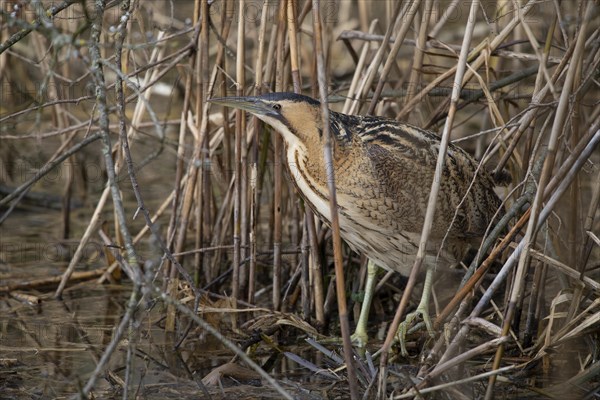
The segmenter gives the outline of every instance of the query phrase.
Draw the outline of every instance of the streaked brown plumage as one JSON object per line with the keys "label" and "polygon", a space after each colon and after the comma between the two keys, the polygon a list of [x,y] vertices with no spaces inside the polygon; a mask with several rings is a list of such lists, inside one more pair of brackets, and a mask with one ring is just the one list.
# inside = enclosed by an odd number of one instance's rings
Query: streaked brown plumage
{"label": "streaked brown plumage", "polygon": [[[415,259],[439,149],[440,141],[435,134],[398,121],[373,116],[351,116],[331,111],[330,116],[330,129],[333,135],[333,158],[342,238],[354,249],[364,253],[373,261],[384,268],[408,274]],[[479,169],[476,161],[459,147],[451,144],[448,149],[426,261],[429,268],[442,264],[446,265],[461,259],[470,245],[478,242],[501,204],[494,190],[494,183],[485,170]],[[264,121],[281,134],[286,145],[286,157],[294,183],[308,204],[326,223],[331,220],[328,198],[327,180],[332,170],[324,162],[320,103],[312,98],[291,93],[274,93],[257,97],[212,99],[213,102],[246,110]]]}

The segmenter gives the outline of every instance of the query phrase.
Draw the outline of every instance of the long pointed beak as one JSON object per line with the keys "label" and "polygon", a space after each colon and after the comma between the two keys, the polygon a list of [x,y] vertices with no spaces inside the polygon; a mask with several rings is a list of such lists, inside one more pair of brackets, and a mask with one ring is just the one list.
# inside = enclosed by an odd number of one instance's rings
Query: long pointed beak
{"label": "long pointed beak", "polygon": [[255,115],[261,115],[275,117],[279,115],[272,107],[261,99],[256,97],[249,96],[247,97],[231,97],[213,98],[207,101],[212,103],[229,107],[236,108],[247,111]]}

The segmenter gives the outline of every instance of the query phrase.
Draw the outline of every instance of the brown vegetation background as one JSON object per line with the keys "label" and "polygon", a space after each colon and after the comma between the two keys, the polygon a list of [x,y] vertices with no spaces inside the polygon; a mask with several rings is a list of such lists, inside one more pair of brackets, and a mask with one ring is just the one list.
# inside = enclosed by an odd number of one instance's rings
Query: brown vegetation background
{"label": "brown vegetation background", "polygon": [[[59,371],[53,393],[148,395],[148,377],[134,368],[152,370],[137,350],[159,333],[169,351],[188,351],[181,361],[187,374],[165,362],[170,374],[192,382],[194,372],[206,378],[185,391],[214,397],[246,388],[248,397],[258,394],[244,386],[218,387],[227,375],[245,383],[258,381],[274,392],[257,392],[265,396],[371,396],[387,393],[415,395],[411,377],[420,376],[420,390],[435,390],[437,396],[455,398],[462,392],[491,399],[495,391],[505,396],[592,398],[598,395],[600,364],[599,360],[600,172],[597,144],[600,139],[600,22],[598,1],[457,0],[373,1],[94,1],[36,2],[3,0],[0,13],[0,274],[6,339],[14,338],[10,325],[27,322],[21,307],[40,307],[52,326],[51,305],[73,290],[89,290],[101,283],[119,287],[120,305],[108,340],[93,344],[97,354],[84,371]],[[344,279],[351,326],[357,311],[366,270],[365,259],[344,248],[343,275],[334,276],[331,230],[310,214],[292,186],[283,163],[281,139],[257,120],[206,102],[212,97],[258,94],[290,90],[326,100],[330,109],[347,113],[378,115],[409,122],[440,134],[449,122],[453,141],[470,152],[498,177],[510,175],[510,185],[498,189],[507,210],[506,227],[488,240],[486,254],[471,264],[491,267],[482,279],[472,278],[462,291],[459,279],[438,281],[431,312],[441,335],[430,341],[422,335],[412,336],[414,360],[391,355],[385,365],[356,360],[356,372],[336,368],[344,362],[312,348],[300,350],[300,337],[340,336],[335,280]],[[370,350],[379,349],[400,300],[405,279],[393,274],[381,283],[373,317],[380,331]],[[214,364],[197,340],[208,333],[229,360]],[[459,97],[452,97],[461,64],[465,68]],[[306,391],[299,390],[297,382],[314,384]],[[95,313],[93,306],[81,306],[81,313]],[[128,356],[114,362],[117,348]]]}

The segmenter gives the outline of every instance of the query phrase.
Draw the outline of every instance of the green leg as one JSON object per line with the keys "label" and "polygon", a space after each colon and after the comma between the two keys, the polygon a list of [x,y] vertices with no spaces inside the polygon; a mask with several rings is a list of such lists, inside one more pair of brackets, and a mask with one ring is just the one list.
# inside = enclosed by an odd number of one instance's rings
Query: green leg
{"label": "green leg", "polygon": [[434,267],[428,267],[427,270],[421,299],[417,309],[412,313],[410,313],[406,316],[405,321],[400,324],[396,338],[400,343],[402,356],[407,356],[408,354],[405,344],[406,336],[408,329],[419,315],[423,318],[428,332],[430,336],[434,336],[433,328],[429,314],[429,302],[431,295],[431,291],[434,272]]}
{"label": "green leg", "polygon": [[367,265],[367,278],[365,286],[365,293],[361,308],[359,319],[354,333],[351,337],[353,343],[360,348],[364,348],[368,341],[367,326],[369,314],[375,287],[377,273],[379,268],[370,258]]}

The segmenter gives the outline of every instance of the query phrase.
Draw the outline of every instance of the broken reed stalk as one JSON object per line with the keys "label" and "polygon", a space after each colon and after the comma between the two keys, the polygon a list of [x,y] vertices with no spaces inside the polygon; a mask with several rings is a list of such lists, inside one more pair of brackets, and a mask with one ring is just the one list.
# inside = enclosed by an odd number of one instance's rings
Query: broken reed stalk
{"label": "broken reed stalk", "polygon": [[[334,173],[329,173],[327,182],[329,193],[329,202],[331,217],[332,238],[333,242],[337,298],[340,326],[343,342],[344,358],[346,362],[347,376],[351,399],[355,400],[359,398],[354,359],[354,353],[351,342],[346,297],[345,281],[344,276],[342,247],[336,194],[335,177]],[[319,0],[313,0],[312,4],[314,35],[314,45],[317,63],[317,77],[319,89],[319,97],[321,104],[321,116],[324,141],[323,146],[323,153],[325,165],[333,169],[333,151],[332,140],[329,123],[329,113],[327,97],[328,79],[325,65],[324,42]]]}
{"label": "broken reed stalk", "polygon": [[[274,145],[273,168],[274,191],[273,196],[273,288],[272,296],[273,306],[276,311],[281,309],[281,296],[282,262],[281,251],[282,229],[282,206],[283,154],[283,140],[276,132],[273,136]],[[280,92],[284,90],[284,77],[285,65],[284,56],[287,7],[286,0],[281,0],[279,4],[277,32],[276,69],[275,91]]]}
{"label": "broken reed stalk", "polygon": [[410,274],[408,283],[388,332],[382,349],[378,390],[378,398],[386,398],[387,362],[389,349],[396,334],[401,319],[405,314],[411,292],[415,285],[417,276],[425,259],[426,249],[433,223],[436,205],[441,184],[447,151],[457,106],[460,96],[460,91],[463,85],[463,79],[467,70],[467,58],[476,19],[475,17],[479,2],[475,0],[471,3],[469,16],[457,65],[456,74],[453,85],[453,90],[447,119],[445,123],[438,152],[437,161],[424,220],[423,228],[415,261]]}
{"label": "broken reed stalk", "polygon": [[[257,237],[258,233],[257,228],[257,221],[260,197],[260,190],[258,186],[258,151],[259,141],[261,137],[260,133],[262,132],[260,121],[257,117],[252,116],[252,127],[253,131],[252,140],[251,188],[250,225],[250,259],[248,273],[248,292],[247,301],[252,304],[255,300],[255,293],[256,287],[255,276],[257,272]],[[257,54],[255,66],[255,71],[254,94],[258,95],[262,94],[263,78],[263,70],[266,34],[268,11],[268,2],[264,2],[262,10],[258,38]]]}
{"label": "broken reed stalk", "polygon": [[[306,228],[306,223],[309,218],[315,218],[307,206],[304,217],[304,227],[302,234],[301,282],[302,314],[308,321],[310,318],[310,306],[311,302],[309,288],[309,265],[310,261],[308,253],[310,249],[309,244],[311,240],[307,235],[314,235],[314,228],[310,230]],[[293,91],[302,95],[300,78],[299,57],[299,52],[297,36],[297,21],[295,13],[296,7],[294,0],[288,0],[287,9],[288,32],[290,53],[290,62]],[[300,204],[290,204],[295,210]],[[317,304],[316,293],[312,303]],[[291,265],[295,266],[296,262]]]}
{"label": "broken reed stalk", "polygon": [[[229,110],[223,107],[221,114],[223,117],[223,156],[222,160],[223,166],[223,172],[222,176],[226,193],[223,199],[223,202],[214,220],[214,224],[211,232],[213,236],[211,242],[213,246],[223,245],[226,235],[230,233],[230,217],[233,212],[234,180],[231,175],[234,163],[232,159],[233,147],[231,141],[233,135],[230,128],[230,117]],[[224,82],[228,79],[225,72],[226,49],[223,41],[218,40],[217,49],[217,54],[213,69],[211,88],[215,85],[217,81]],[[220,33],[222,39],[228,37],[234,19],[226,17],[232,14],[232,1],[226,0],[222,9],[221,16],[223,21]],[[221,252],[217,251],[214,256],[211,263],[204,272],[206,278],[204,282],[211,282],[214,278],[220,274],[220,268]],[[228,95],[226,85],[221,85],[220,97],[225,97]],[[211,142],[209,149],[209,155],[214,153],[214,146]],[[213,164],[213,159],[211,155],[211,167]],[[234,253],[236,245],[233,245]],[[234,243],[232,238],[230,243]],[[219,183],[217,179],[215,183]]]}
{"label": "broken reed stalk", "polygon": [[[195,69],[195,74],[198,80],[195,86],[196,95],[195,120],[195,125],[201,137],[200,142],[196,144],[201,147],[199,162],[201,170],[198,179],[195,203],[195,243],[197,249],[205,247],[205,237],[209,233],[204,231],[206,226],[210,224],[211,191],[210,170],[209,165],[210,161],[209,152],[209,136],[206,121],[209,115],[203,112],[209,92],[210,79],[209,70],[209,51],[210,47],[209,22],[209,14],[208,3],[203,1],[200,5],[200,13],[202,28],[200,34],[200,45],[196,54],[197,58]],[[204,253],[197,253],[194,257],[194,285],[199,286],[202,269],[206,267]]]}
{"label": "broken reed stalk", "polygon": [[[245,112],[239,109],[235,111],[236,120],[235,131],[235,141],[234,162],[235,168],[234,201],[233,238],[234,250],[232,284],[232,297],[234,304],[239,297],[240,284],[239,279],[243,261],[242,236],[246,233],[241,230],[246,225],[241,222],[244,217],[241,213],[244,208],[241,203],[245,201],[243,178],[243,167],[242,163],[245,140],[246,127]],[[243,13],[245,1],[241,0],[239,3],[239,8],[236,56],[236,96],[244,96],[245,72],[244,68],[245,60],[245,42],[244,38],[245,30],[245,16]]]}

